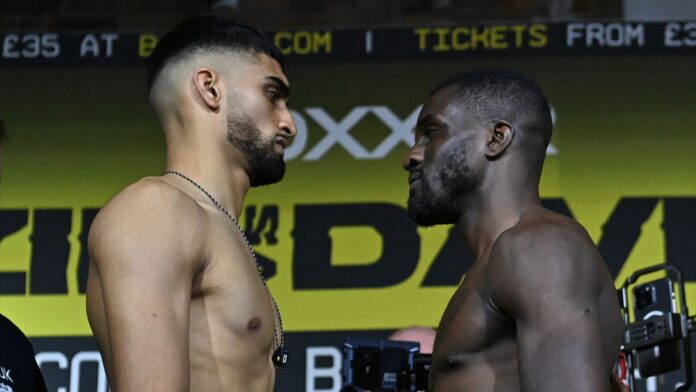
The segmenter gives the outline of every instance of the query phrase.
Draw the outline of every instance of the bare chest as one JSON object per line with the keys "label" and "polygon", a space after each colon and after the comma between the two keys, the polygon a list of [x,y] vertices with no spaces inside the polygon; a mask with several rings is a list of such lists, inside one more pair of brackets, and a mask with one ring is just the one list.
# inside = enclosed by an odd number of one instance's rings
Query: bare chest
{"label": "bare chest", "polygon": [[489,298],[484,276],[488,271],[481,271],[471,271],[455,292],[447,306],[440,323],[434,350],[434,367],[444,371],[448,371],[489,361],[491,357],[500,355],[504,359],[514,348],[514,326],[510,320],[501,315]]}
{"label": "bare chest", "polygon": [[220,355],[227,360],[236,361],[240,355],[250,360],[257,356],[262,359],[269,358],[274,346],[274,339],[279,336],[279,323],[270,293],[263,284],[250,249],[238,231],[229,221],[228,225],[215,226],[208,237],[205,267],[197,275],[193,283],[191,304],[190,331],[192,350],[197,343],[201,351],[206,351],[206,347],[212,346],[216,355]]}

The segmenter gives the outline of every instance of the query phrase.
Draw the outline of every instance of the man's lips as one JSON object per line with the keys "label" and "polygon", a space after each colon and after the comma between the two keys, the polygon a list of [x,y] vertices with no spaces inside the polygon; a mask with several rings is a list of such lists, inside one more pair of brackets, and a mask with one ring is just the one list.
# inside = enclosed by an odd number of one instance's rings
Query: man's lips
{"label": "man's lips", "polygon": [[287,148],[288,142],[289,144],[288,139],[283,136],[278,136],[275,138],[275,142],[280,145],[283,149]]}

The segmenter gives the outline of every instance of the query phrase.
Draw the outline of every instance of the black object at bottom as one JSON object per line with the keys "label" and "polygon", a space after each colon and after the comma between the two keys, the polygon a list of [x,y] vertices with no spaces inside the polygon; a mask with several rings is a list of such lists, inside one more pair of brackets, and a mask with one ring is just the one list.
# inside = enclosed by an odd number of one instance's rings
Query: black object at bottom
{"label": "black object at bottom", "polygon": [[[663,376],[677,372],[685,378],[674,385],[674,392],[687,392],[693,381],[693,366],[691,356],[691,344],[689,322],[690,317],[686,301],[683,276],[677,268],[668,264],[658,264],[634,272],[624,283],[618,292],[624,321],[624,339],[621,349],[626,358],[629,388],[632,392],[636,390],[635,370],[639,370],[642,377]],[[641,277],[656,272],[666,272],[666,277],[635,286],[633,290],[633,318],[630,313],[628,289]],[[677,314],[677,302],[680,306]]]}
{"label": "black object at bottom", "polygon": [[283,346],[278,347],[273,354],[272,359],[273,362],[276,367],[284,367],[287,365],[288,361],[288,349]]}
{"label": "black object at bottom", "polygon": [[35,354],[32,345],[22,331],[8,319],[0,314],[0,391],[10,391],[45,392],[47,389],[41,372],[35,360]]}
{"label": "black object at bottom", "polygon": [[426,390],[431,361],[431,354],[420,354],[420,343],[374,339],[349,339],[344,344],[343,378],[344,386],[343,391],[359,390],[361,388],[373,391],[386,392],[412,392]]}

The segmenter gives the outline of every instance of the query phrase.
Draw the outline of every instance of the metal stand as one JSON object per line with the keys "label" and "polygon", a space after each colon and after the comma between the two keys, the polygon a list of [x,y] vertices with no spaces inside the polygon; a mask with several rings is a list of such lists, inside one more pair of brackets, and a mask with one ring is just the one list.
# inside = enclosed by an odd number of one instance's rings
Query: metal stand
{"label": "metal stand", "polygon": [[[691,352],[691,340],[689,334],[694,331],[695,317],[689,317],[682,274],[679,270],[672,266],[665,264],[661,264],[635,271],[624,283],[619,291],[619,298],[624,321],[624,339],[621,349],[625,356],[627,366],[629,387],[631,392],[635,392],[635,378],[634,373],[636,361],[635,356],[637,350],[676,340],[681,340],[684,363],[687,369],[685,384],[678,387],[674,392],[686,392],[693,382],[693,376]],[[680,312],[655,316],[648,319],[631,322],[629,314],[628,299],[628,288],[636,282],[641,276],[665,270],[669,279],[679,285]]]}

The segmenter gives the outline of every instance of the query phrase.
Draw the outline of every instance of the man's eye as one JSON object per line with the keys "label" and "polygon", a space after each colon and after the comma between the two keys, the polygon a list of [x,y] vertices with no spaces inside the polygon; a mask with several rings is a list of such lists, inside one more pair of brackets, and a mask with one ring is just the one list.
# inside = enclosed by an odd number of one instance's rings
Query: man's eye
{"label": "man's eye", "polygon": [[436,133],[437,133],[438,129],[437,127],[429,127],[425,129],[422,136],[428,140],[432,139]]}
{"label": "man's eye", "polygon": [[280,95],[277,91],[273,90],[267,90],[266,94],[269,100],[270,100],[273,102],[275,102],[280,96]]}
{"label": "man's eye", "polygon": [[434,136],[438,130],[438,128],[436,127],[431,126],[424,129],[423,132],[418,140],[419,145],[420,144],[428,144]]}

